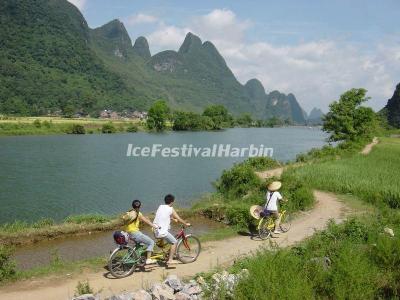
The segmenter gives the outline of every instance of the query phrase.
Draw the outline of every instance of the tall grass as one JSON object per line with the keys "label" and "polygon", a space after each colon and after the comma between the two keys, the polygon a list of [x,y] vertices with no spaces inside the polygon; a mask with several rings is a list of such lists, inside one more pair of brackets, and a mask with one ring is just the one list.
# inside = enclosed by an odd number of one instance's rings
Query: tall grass
{"label": "tall grass", "polygon": [[[234,272],[246,267],[251,275],[239,283],[231,299],[383,299],[400,299],[400,218],[399,201],[400,189],[398,185],[400,176],[400,139],[382,138],[380,143],[366,156],[357,154],[340,160],[325,161],[288,170],[282,175],[285,180],[305,180],[309,186],[335,192],[353,194],[378,208],[358,217],[350,219],[339,225],[331,222],[326,230],[316,234],[311,238],[290,249],[278,249],[274,251],[261,251],[255,256],[236,263],[232,268]],[[391,236],[384,231],[385,226],[391,228],[396,235]]]}
{"label": "tall grass", "polygon": [[369,155],[363,155],[359,154],[348,158],[308,165],[288,171],[293,177],[300,178],[314,187],[325,190],[344,194],[351,193],[368,202],[378,205],[384,204],[392,208],[400,208],[400,139],[390,138],[381,138],[381,143],[375,146]]}

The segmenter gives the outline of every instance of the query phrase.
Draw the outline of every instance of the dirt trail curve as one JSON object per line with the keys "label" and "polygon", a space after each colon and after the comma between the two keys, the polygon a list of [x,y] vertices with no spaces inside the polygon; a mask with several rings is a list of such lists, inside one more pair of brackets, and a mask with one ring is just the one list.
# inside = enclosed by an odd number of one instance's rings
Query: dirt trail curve
{"label": "dirt trail curve", "polygon": [[[197,261],[191,264],[178,264],[175,269],[166,269],[159,267],[154,267],[146,272],[137,272],[128,278],[120,279],[110,279],[105,276],[106,270],[96,273],[84,273],[72,278],[67,277],[61,278],[31,280],[17,283],[0,288],[0,299],[14,300],[16,299],[20,300],[71,299],[78,280],[84,280],[88,279],[91,286],[95,291],[102,290],[105,296],[120,292],[126,290],[133,290],[144,287],[149,287],[151,283],[161,281],[164,275],[171,274],[177,274],[180,276],[192,276],[199,272],[206,271],[218,266],[231,264],[236,259],[242,255],[248,255],[257,250],[262,246],[267,246],[269,242],[265,241],[252,240],[249,236],[239,236],[223,240],[208,242],[203,245],[203,250]],[[326,225],[329,219],[334,219],[339,222],[342,220],[347,210],[344,204],[341,202],[332,194],[319,191],[313,191],[317,201],[315,206],[312,210],[302,213],[295,219],[289,232],[281,235],[273,239],[279,246],[287,246],[292,245],[310,236],[317,230],[323,229]]]}
{"label": "dirt trail curve", "polygon": [[361,154],[368,155],[374,146],[379,143],[379,141],[377,137],[374,137],[371,143],[366,145],[361,152]]}

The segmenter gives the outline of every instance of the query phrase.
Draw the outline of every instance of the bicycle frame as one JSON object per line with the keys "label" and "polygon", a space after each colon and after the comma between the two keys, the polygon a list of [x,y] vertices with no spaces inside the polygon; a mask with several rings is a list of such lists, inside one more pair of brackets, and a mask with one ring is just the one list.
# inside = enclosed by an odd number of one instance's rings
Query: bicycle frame
{"label": "bicycle frame", "polygon": [[[274,229],[275,225],[273,218],[270,215],[262,218],[260,218],[260,222],[259,220],[257,228],[259,230],[265,224],[264,221],[268,222],[267,225],[266,224],[268,230],[270,230]],[[279,218],[282,219],[286,212],[286,210],[283,210],[283,211],[279,213]]]}

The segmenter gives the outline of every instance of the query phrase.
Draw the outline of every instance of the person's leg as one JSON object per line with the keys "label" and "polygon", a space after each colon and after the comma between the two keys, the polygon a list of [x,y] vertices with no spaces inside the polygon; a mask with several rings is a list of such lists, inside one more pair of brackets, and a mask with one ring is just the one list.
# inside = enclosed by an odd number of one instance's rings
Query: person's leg
{"label": "person's leg", "polygon": [[155,263],[155,261],[150,259],[152,253],[154,248],[155,242],[151,238],[144,234],[139,231],[136,232],[131,234],[133,238],[136,242],[141,243],[147,245],[147,250],[146,248],[147,254],[147,259],[146,263],[148,264],[151,263]]}
{"label": "person's leg", "polygon": [[272,214],[275,220],[274,234],[275,233],[280,233],[279,228],[280,223],[281,219],[279,214],[278,211],[274,211]]}
{"label": "person's leg", "polygon": [[167,264],[169,264],[173,262],[174,255],[176,250],[177,242],[176,238],[171,234],[169,232],[164,238],[164,240],[170,244],[171,244],[170,252],[168,262],[167,260]]}

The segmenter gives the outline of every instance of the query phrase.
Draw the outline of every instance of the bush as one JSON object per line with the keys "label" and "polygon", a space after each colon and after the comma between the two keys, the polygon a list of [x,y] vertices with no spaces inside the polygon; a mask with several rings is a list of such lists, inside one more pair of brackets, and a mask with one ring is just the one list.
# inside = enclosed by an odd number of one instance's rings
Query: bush
{"label": "bush", "polygon": [[[281,177],[282,186],[281,193],[284,198],[288,200],[284,205],[291,212],[300,210],[304,210],[313,206],[315,200],[313,194],[311,187],[306,184],[305,182],[291,174],[289,171],[284,171]],[[274,181],[274,177],[269,180]]]}
{"label": "bush", "polygon": [[133,133],[138,131],[138,129],[137,125],[133,124],[134,123],[129,123],[128,127],[127,127],[126,131],[129,132]]}
{"label": "bush", "polygon": [[88,294],[93,294],[93,290],[90,286],[88,280],[82,282],[80,281],[78,281],[78,283],[76,287],[74,296],[77,297],[81,295]]}
{"label": "bush", "polygon": [[0,245],[0,282],[4,281],[8,279],[12,279],[16,274],[15,268],[15,264],[11,259],[12,253],[12,249],[8,248],[4,246]]}
{"label": "bush", "polygon": [[110,122],[109,123],[103,124],[101,131],[103,133],[108,134],[115,133],[116,131],[116,129],[114,125]]}
{"label": "bush", "polygon": [[44,121],[42,122],[44,123],[42,123],[44,127],[46,127],[48,129],[51,127],[52,123],[46,120]]}
{"label": "bush", "polygon": [[223,171],[222,175],[216,185],[217,190],[228,197],[239,197],[243,196],[249,192],[253,189],[257,189],[260,185],[261,181],[255,173],[251,167],[245,164],[235,164],[231,169]]}
{"label": "bush", "polygon": [[251,167],[253,170],[258,171],[269,169],[278,168],[280,165],[280,163],[274,159],[273,159],[269,157],[251,157],[244,161],[244,165],[245,164]]}
{"label": "bush", "polygon": [[33,125],[37,128],[41,128],[41,121],[39,119],[35,119],[37,120],[34,120]]}
{"label": "bush", "polygon": [[69,134],[85,134],[86,132],[85,127],[83,125],[79,124],[72,124],[69,130],[68,131]]}

